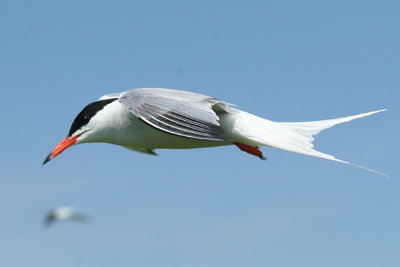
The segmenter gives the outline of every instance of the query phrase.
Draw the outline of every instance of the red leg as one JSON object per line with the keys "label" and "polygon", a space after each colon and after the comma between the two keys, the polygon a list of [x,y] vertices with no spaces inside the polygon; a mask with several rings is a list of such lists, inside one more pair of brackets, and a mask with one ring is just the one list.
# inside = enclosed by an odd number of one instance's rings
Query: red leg
{"label": "red leg", "polygon": [[233,142],[239,149],[243,151],[256,156],[263,160],[267,159],[263,156],[263,154],[262,153],[257,146],[252,146],[237,142]]}

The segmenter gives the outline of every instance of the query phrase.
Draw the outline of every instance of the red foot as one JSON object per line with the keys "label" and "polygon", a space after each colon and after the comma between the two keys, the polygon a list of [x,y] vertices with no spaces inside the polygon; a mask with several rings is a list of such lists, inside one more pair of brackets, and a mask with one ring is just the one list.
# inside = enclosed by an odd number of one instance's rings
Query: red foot
{"label": "red foot", "polygon": [[239,149],[243,151],[256,156],[263,160],[267,159],[262,155],[262,153],[257,146],[251,146],[237,142],[233,142]]}

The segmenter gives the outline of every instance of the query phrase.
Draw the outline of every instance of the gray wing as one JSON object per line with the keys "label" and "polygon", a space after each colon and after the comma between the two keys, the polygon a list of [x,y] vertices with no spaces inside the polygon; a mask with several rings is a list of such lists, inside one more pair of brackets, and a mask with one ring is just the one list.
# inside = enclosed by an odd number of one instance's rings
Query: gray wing
{"label": "gray wing", "polygon": [[135,116],[151,126],[168,133],[180,136],[196,139],[218,141],[228,141],[228,138],[223,136],[223,130],[218,121],[218,117],[215,111],[222,112],[227,112],[229,108],[229,104],[214,98],[199,94],[189,92],[170,89],[155,88],[131,89],[120,94],[119,101],[124,108]]}
{"label": "gray wing", "polygon": [[89,223],[90,219],[90,217],[86,214],[80,213],[76,213],[75,216],[72,217],[71,220],[76,222],[85,223]]}

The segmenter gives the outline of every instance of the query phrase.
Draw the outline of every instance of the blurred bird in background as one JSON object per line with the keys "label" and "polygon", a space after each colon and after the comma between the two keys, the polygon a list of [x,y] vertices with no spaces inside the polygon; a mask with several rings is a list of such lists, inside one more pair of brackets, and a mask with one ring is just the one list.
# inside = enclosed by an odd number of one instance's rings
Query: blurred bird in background
{"label": "blurred bird in background", "polygon": [[69,221],[83,223],[88,223],[89,219],[88,215],[78,212],[74,209],[71,207],[64,206],[66,207],[60,207],[50,210],[46,215],[44,219],[43,223],[45,227],[49,227],[55,223],[59,221]]}

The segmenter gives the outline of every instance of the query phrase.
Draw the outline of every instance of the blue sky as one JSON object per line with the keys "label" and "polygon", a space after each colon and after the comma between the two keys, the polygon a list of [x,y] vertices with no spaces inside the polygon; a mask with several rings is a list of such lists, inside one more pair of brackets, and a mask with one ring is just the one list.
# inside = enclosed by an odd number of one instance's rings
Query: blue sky
{"label": "blue sky", "polygon": [[[335,266],[399,266],[400,187],[398,162],[400,43],[399,1],[245,1],[203,1],[195,2],[167,1],[0,1],[0,86],[3,96],[1,107],[2,139],[0,185],[0,266],[8,266]],[[225,100],[248,112],[276,121],[301,121],[327,119],[385,108],[386,112],[337,126],[318,135],[315,142],[317,150],[390,174],[389,179],[354,167],[267,148],[262,149],[268,160],[262,161],[238,150],[234,146],[191,150],[159,150],[157,158],[106,144],[87,144],[70,148],[45,166],[40,165],[48,153],[67,133],[74,118],[86,104],[105,94],[140,87],[162,87],[194,91]],[[41,228],[42,216],[49,208],[70,204],[92,217],[90,225],[61,223],[48,230]]]}

